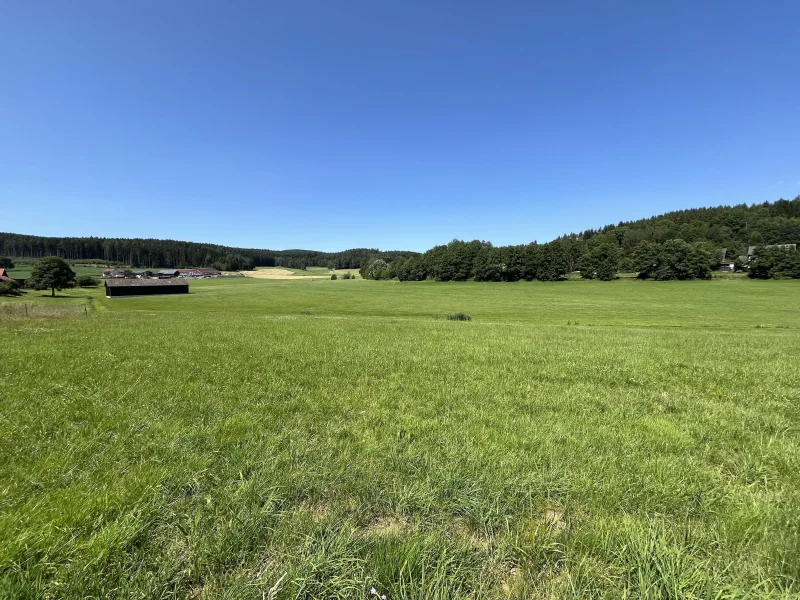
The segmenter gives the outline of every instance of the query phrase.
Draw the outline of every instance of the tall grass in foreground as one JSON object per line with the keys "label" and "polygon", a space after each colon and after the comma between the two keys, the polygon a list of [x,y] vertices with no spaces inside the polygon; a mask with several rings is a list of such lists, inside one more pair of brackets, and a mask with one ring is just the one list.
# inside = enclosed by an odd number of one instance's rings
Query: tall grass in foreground
{"label": "tall grass in foreground", "polygon": [[33,302],[0,302],[0,321],[4,320],[21,319],[48,319],[83,316],[88,316],[90,309],[89,304],[61,303],[53,302],[49,304]]}
{"label": "tall grass in foreground", "polygon": [[[608,291],[589,286],[422,286],[307,284],[309,288],[199,284],[181,305],[174,297],[105,302],[88,319],[4,320],[0,362],[6,383],[0,405],[0,597],[368,598],[371,587],[390,598],[794,598],[800,593],[800,434],[800,377],[795,358],[800,350],[800,316],[773,312],[768,303],[737,321],[716,302],[727,297],[734,308],[749,292],[702,287],[684,303],[690,327],[662,327],[680,315],[681,303],[655,284],[647,302],[618,296],[634,326],[564,325],[572,313],[550,323],[559,293],[565,306],[585,304],[581,324],[619,319]],[[428,315],[461,307],[484,316],[466,324],[431,319]],[[492,321],[490,292],[499,311],[518,320]],[[403,306],[413,316],[383,317],[393,306]],[[751,321],[774,325],[777,319],[790,328],[754,328]],[[381,294],[401,287],[397,300]],[[526,305],[520,289],[534,295]]]}

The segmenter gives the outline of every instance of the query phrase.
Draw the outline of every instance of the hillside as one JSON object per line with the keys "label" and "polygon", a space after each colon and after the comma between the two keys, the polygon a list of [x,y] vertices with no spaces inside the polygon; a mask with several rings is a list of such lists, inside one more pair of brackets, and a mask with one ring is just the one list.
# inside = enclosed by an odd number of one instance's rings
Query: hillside
{"label": "hillside", "polygon": [[705,242],[720,248],[727,248],[727,255],[732,258],[744,253],[749,245],[800,243],[800,196],[792,200],[780,200],[770,203],[690,209],[671,212],[649,218],[606,226],[598,230],[589,230],[563,237],[588,241],[594,238],[606,236],[606,240],[615,242],[624,249],[631,249],[643,241],[662,243],[670,239],[682,239],[688,242]]}
{"label": "hillside", "polygon": [[[484,281],[557,280],[578,269],[585,278],[613,279],[620,270],[656,279],[707,279],[723,258],[736,259],[752,246],[762,248],[767,244],[800,244],[800,197],[790,201],[782,200],[770,203],[684,210],[648,218],[562,236],[548,243],[494,247],[491,243],[477,240],[469,242],[454,240],[446,245],[437,246],[419,256],[403,257],[390,263],[378,260],[362,268],[362,277],[377,279],[397,277],[402,280],[434,279],[440,281],[480,280]],[[783,265],[774,273],[768,269],[764,276],[800,277],[800,255],[793,253],[788,258],[771,256],[769,260]]]}

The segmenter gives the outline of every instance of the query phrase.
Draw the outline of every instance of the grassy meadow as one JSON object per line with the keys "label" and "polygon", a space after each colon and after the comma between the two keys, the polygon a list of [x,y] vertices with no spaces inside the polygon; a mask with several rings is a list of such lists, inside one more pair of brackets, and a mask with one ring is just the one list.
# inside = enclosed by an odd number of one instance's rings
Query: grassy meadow
{"label": "grassy meadow", "polygon": [[[30,259],[14,259],[15,267],[9,270],[10,276],[23,279],[30,277],[32,271],[37,261]],[[79,263],[77,264],[70,264],[70,266],[77,276],[87,275],[100,277],[103,273],[104,266],[97,264]]]}
{"label": "grassy meadow", "polygon": [[256,267],[255,272],[265,273],[288,274],[294,277],[302,277],[320,279],[318,278],[330,279],[332,274],[336,274],[338,279],[348,273],[353,277],[359,279],[361,278],[358,269],[332,269],[325,267],[310,266],[305,269],[301,269],[284,267]]}
{"label": "grassy meadow", "polygon": [[[0,457],[0,598],[369,598],[371,587],[391,600],[506,598],[798,598],[800,588],[800,282],[722,279],[708,282],[412,283],[300,279],[296,281],[225,279],[191,281],[191,295],[106,299],[100,290],[69,290],[53,300],[36,291],[0,304],[88,306],[82,313],[26,318],[0,305]],[[472,322],[448,322],[447,313],[469,312]]]}

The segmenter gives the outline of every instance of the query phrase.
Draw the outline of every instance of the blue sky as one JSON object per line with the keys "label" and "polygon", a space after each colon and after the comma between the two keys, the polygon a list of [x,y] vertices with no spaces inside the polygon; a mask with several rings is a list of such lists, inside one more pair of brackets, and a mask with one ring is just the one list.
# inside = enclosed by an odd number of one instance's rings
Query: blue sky
{"label": "blue sky", "polygon": [[0,231],[63,236],[83,235],[174,238],[249,247],[337,250],[358,246],[422,250],[455,238],[488,240],[498,244],[545,241],[564,233],[683,208],[791,198],[800,194],[800,4],[796,2],[616,2],[334,2],[41,1],[12,0],[3,4],[0,30]]}

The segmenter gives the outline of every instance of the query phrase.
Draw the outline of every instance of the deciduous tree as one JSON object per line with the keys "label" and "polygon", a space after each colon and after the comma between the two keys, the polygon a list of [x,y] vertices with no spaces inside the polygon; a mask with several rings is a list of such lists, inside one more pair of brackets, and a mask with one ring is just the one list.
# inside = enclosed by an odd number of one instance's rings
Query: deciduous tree
{"label": "deciduous tree", "polygon": [[53,256],[43,258],[37,263],[32,272],[31,276],[26,282],[26,284],[36,290],[40,290],[51,289],[51,296],[55,296],[56,290],[62,290],[71,286],[75,283],[76,275],[65,261],[58,257]]}

